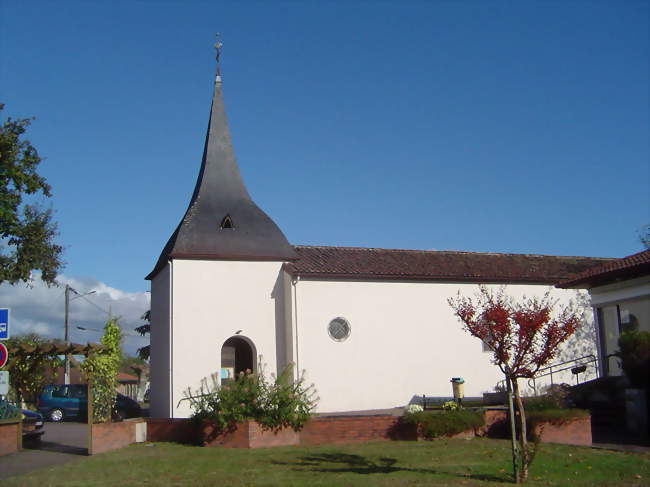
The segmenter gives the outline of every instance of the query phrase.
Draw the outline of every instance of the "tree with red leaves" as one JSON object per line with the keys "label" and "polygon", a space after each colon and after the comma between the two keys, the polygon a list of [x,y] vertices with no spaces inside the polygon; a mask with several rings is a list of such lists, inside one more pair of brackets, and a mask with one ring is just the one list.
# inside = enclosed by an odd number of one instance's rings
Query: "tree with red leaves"
{"label": "tree with red leaves", "polygon": [[580,314],[573,303],[563,306],[558,306],[558,300],[551,298],[549,290],[543,297],[524,298],[518,301],[507,295],[503,286],[496,293],[484,286],[479,286],[479,291],[473,299],[459,295],[447,301],[470,334],[482,340],[493,352],[492,360],[504,374],[510,390],[514,393],[519,418],[518,449],[513,441],[514,474],[516,483],[524,482],[528,476],[528,468],[534,456],[534,450],[529,447],[527,440],[526,417],[518,383],[519,378],[532,378],[538,370],[548,364],[556,355],[559,345],[566,341],[576,330],[580,322]]}

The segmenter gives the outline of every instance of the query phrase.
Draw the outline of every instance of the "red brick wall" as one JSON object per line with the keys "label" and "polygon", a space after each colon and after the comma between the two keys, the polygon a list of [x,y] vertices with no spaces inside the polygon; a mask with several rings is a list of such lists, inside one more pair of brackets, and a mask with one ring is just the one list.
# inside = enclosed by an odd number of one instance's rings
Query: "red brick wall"
{"label": "red brick wall", "polygon": [[[333,416],[317,417],[311,419],[299,433],[285,430],[277,434],[263,430],[254,422],[244,423],[234,430],[217,436],[211,427],[204,428],[199,442],[207,446],[220,446],[232,448],[255,448],[297,444],[306,445],[355,443],[378,440],[417,440],[418,436],[415,426],[402,423],[399,417],[389,416]],[[189,419],[148,419],[147,441],[158,441],[196,442],[198,436]],[[590,419],[587,417],[561,426],[545,425],[541,441],[546,442],[581,445],[591,445],[591,434]],[[485,425],[476,431],[477,435],[495,438],[509,437],[509,428],[506,411],[500,410],[486,410],[485,415]],[[473,437],[474,431],[467,431],[454,436],[460,438]]]}
{"label": "red brick wall", "polygon": [[556,425],[549,423],[543,423],[536,425],[534,434],[541,435],[541,441],[545,443],[556,443],[574,445],[592,446],[591,421],[590,417],[576,418],[567,422]]}
{"label": "red brick wall", "polygon": [[248,427],[248,436],[250,448],[262,448],[278,446],[298,445],[300,442],[300,437],[301,433],[297,432],[290,428],[284,429],[277,432],[263,430],[261,426],[255,422],[249,422]]}
{"label": "red brick wall", "polygon": [[249,421],[238,424],[236,428],[230,431],[220,434],[216,434],[213,425],[206,423],[201,427],[202,439],[201,443],[205,446],[219,446],[227,448],[264,448],[278,446],[298,445],[300,434],[295,432],[291,429],[284,429],[277,432],[270,431],[266,431],[257,423],[253,421]]}
{"label": "red brick wall", "polygon": [[229,448],[250,448],[249,435],[249,422],[240,423],[234,428],[226,432],[218,433],[212,423],[208,422],[204,422],[200,428],[200,444],[204,446],[211,446],[209,447],[219,446]]}
{"label": "red brick wall", "polygon": [[18,441],[19,423],[0,423],[0,456],[1,456],[17,452],[19,449]]}
{"label": "red brick wall", "polygon": [[300,444],[305,445],[356,443],[377,440],[389,440],[393,439],[414,440],[418,438],[415,428],[402,423],[399,417],[391,416],[330,416],[328,417],[314,417],[308,422],[300,433]]}
{"label": "red brick wall", "polygon": [[189,419],[180,418],[174,419],[169,419],[147,418],[147,441],[156,442],[197,443],[197,432],[193,422]]}
{"label": "red brick wall", "polygon": [[94,454],[101,453],[124,447],[136,441],[136,424],[143,422],[141,418],[133,420],[126,420],[122,422],[98,423],[92,425],[92,444],[88,454]]}

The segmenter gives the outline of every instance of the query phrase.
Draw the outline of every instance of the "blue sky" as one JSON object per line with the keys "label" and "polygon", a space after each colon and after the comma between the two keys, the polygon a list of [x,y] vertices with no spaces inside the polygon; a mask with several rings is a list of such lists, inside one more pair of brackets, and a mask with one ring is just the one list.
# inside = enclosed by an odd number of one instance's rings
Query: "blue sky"
{"label": "blue sky", "polygon": [[3,116],[36,117],[28,136],[45,159],[41,171],[53,187],[52,201],[65,251],[67,279],[95,280],[125,293],[141,293],[149,288],[144,279],[185,210],[198,174],[214,76],[214,33],[223,33],[222,69],[226,107],[240,168],[251,195],[295,244],[357,246],[624,257],[641,249],[636,232],[650,222],[648,2],[614,2],[374,2],[152,2],[12,2],[0,0],[0,100],[6,104]]}

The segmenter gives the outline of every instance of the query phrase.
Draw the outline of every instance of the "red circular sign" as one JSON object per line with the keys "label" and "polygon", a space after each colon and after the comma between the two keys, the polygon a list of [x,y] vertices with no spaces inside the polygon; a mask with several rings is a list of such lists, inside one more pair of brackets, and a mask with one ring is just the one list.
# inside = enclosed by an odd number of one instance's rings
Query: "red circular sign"
{"label": "red circular sign", "polygon": [[0,343],[0,368],[4,367],[6,364],[8,360],[8,351],[6,347],[3,343]]}

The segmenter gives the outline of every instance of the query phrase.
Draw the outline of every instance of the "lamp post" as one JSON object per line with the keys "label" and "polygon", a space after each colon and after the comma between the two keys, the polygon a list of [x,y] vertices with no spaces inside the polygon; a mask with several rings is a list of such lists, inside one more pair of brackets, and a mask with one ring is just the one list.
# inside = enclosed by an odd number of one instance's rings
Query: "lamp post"
{"label": "lamp post", "polygon": [[[74,299],[95,293],[96,291],[92,291],[82,294],[80,294],[69,285],[67,283],[65,286],[65,297],[64,320],[64,338],[66,346],[70,346],[69,335],[69,313],[70,291],[77,295],[71,299]],[[64,383],[69,385],[70,379],[70,355],[66,353],[65,357],[64,378]]]}

